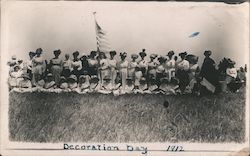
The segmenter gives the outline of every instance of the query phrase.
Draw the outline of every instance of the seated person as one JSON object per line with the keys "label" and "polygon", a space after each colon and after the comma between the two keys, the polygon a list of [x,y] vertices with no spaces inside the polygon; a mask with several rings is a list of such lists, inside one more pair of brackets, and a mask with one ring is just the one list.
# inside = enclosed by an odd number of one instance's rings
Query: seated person
{"label": "seated person", "polygon": [[67,82],[65,77],[63,76],[61,76],[59,84],[59,88],[63,90],[63,91],[67,91],[69,86]]}
{"label": "seated person", "polygon": [[21,77],[22,73],[20,69],[20,66],[16,65],[13,67],[13,71],[10,71],[8,81],[9,86],[10,90],[14,88],[14,87],[18,87],[18,83]]}
{"label": "seated person", "polygon": [[171,90],[169,83],[169,79],[167,77],[161,78],[160,82],[161,81],[159,88],[161,92],[162,93],[167,94],[165,93],[170,93],[170,88]]}
{"label": "seated person", "polygon": [[99,78],[95,75],[92,75],[90,81],[89,93],[90,92],[96,92],[100,90]]}
{"label": "seated person", "polygon": [[134,85],[132,77],[128,77],[127,80],[127,85],[125,87],[125,93],[133,93],[134,87]]}
{"label": "seated person", "polygon": [[[88,92],[89,91],[90,83],[90,76],[86,74],[85,75],[81,75],[79,78],[79,81],[78,86],[79,92],[84,93]],[[85,70],[84,72],[86,72]]]}
{"label": "seated person", "polygon": [[70,91],[76,91],[78,86],[77,82],[77,78],[76,75],[70,75],[68,79],[68,86]]}
{"label": "seated person", "polygon": [[135,67],[135,80],[134,85],[135,89],[139,89],[140,81],[143,75],[142,72],[139,67]]}
{"label": "seated person", "polygon": [[151,93],[157,93],[158,87],[155,77],[153,80],[152,78],[149,84],[148,89]]}
{"label": "seated person", "polygon": [[103,80],[104,81],[102,87],[103,88],[99,90],[99,92],[104,94],[108,94],[112,92],[112,85],[111,81],[110,76],[105,76]]}
{"label": "seated person", "polygon": [[142,77],[139,82],[138,90],[137,88],[134,92],[137,93],[143,93],[141,94],[145,93],[149,93],[148,86],[147,85],[146,78],[144,77]]}
{"label": "seated person", "polygon": [[27,74],[22,74],[22,79],[19,81],[19,85],[18,85],[20,89],[31,89],[32,87],[32,86],[29,75]]}
{"label": "seated person", "polygon": [[56,86],[54,79],[53,81],[53,77],[52,73],[48,73],[46,79],[45,80],[44,89],[46,89],[46,91],[52,92],[53,90]]}

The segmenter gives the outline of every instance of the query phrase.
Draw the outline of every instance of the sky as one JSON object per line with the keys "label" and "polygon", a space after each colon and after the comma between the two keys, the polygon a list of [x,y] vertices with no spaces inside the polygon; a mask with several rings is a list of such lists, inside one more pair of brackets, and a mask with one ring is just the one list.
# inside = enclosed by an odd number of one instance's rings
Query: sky
{"label": "sky", "polygon": [[[236,5],[232,5],[221,3],[208,3],[204,2],[200,3],[178,2],[119,2],[69,1],[49,1],[45,2],[19,1],[12,1],[3,3],[2,16],[2,53],[9,58],[14,55],[22,59],[28,59],[28,51],[34,51],[40,47],[44,50],[44,57],[50,60],[53,56],[53,50],[61,49],[62,53],[61,57],[64,58],[64,54],[68,53],[71,54],[75,51],[88,53],[92,50],[96,50],[96,39],[94,17],[92,13],[95,11],[99,25],[108,33],[108,38],[112,48],[118,52],[136,53],[140,52],[143,47],[148,54],[155,53],[162,55],[166,55],[168,51],[174,50],[176,54],[184,51],[200,56],[199,63],[203,61],[203,54],[204,50],[210,50],[214,53],[212,56],[217,63],[224,57],[229,57],[236,61],[238,67],[248,62],[249,44],[249,2]],[[200,32],[196,37],[188,37],[195,32]]]}

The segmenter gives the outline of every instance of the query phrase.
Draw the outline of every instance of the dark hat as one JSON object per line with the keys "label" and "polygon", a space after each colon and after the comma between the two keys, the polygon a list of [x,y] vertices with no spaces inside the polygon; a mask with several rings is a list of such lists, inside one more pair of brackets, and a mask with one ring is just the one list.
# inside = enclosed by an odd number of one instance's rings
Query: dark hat
{"label": "dark hat", "polygon": [[116,51],[110,51],[110,55],[114,56],[115,55],[117,54]]}
{"label": "dark hat", "polygon": [[36,48],[36,53],[42,53],[43,49],[42,51],[42,48],[38,48],[37,50]]}
{"label": "dark hat", "polygon": [[142,57],[148,56],[147,55],[146,53],[145,50],[141,52],[138,54]]}
{"label": "dark hat", "polygon": [[121,52],[120,55],[122,57],[126,57],[127,55],[127,53],[125,52]]}
{"label": "dark hat", "polygon": [[61,54],[61,50],[59,48],[58,50],[54,50],[53,53],[55,54],[59,54],[60,55]]}
{"label": "dark hat", "polygon": [[174,51],[172,51],[172,50],[168,52],[167,56],[173,56],[175,54]]}
{"label": "dark hat", "polygon": [[179,56],[186,56],[187,54],[187,52],[183,52],[179,53]]}
{"label": "dark hat", "polygon": [[209,56],[213,53],[209,50],[206,50],[204,53],[205,56]]}
{"label": "dark hat", "polygon": [[23,62],[23,60],[22,59],[18,59],[18,62]]}
{"label": "dark hat", "polygon": [[86,76],[82,75],[80,76],[79,77],[79,81],[81,79],[85,79],[85,77]]}
{"label": "dark hat", "polygon": [[165,61],[166,59],[164,57],[160,56],[159,58],[158,56],[158,61],[161,62]]}
{"label": "dark hat", "polygon": [[151,58],[155,59],[158,55],[156,54],[151,54],[150,57]]}
{"label": "dark hat", "polygon": [[15,65],[13,68],[13,69],[18,68],[20,69],[20,66],[19,65]]}
{"label": "dark hat", "polygon": [[137,59],[138,57],[138,55],[136,54],[131,54],[131,58],[133,58]]}
{"label": "dark hat", "polygon": [[35,52],[30,51],[29,54],[30,55],[34,56],[35,54]]}
{"label": "dark hat", "polygon": [[97,53],[96,51],[91,51],[90,54],[90,55],[94,56],[93,55],[95,56]]}
{"label": "dark hat", "polygon": [[230,59],[228,59],[228,64],[231,65],[235,65],[235,61],[234,61]]}
{"label": "dark hat", "polygon": [[91,76],[91,82],[98,82],[99,80],[99,79],[96,75],[92,75],[94,76]]}
{"label": "dark hat", "polygon": [[79,56],[79,52],[78,51],[74,51],[76,52],[73,52],[73,56]]}

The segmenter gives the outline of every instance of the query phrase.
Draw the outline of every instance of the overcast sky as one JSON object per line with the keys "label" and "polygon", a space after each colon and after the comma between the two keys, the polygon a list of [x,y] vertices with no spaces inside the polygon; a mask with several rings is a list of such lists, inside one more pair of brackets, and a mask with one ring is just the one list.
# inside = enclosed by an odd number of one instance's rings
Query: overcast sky
{"label": "overcast sky", "polygon": [[[65,53],[70,54],[76,50],[87,53],[92,50],[96,50],[96,44],[94,18],[92,12],[97,11],[97,19],[101,27],[108,32],[108,37],[112,48],[119,52],[138,53],[144,47],[148,53],[156,53],[164,55],[170,50],[174,50],[176,53],[187,51],[196,55],[200,56],[200,63],[203,59],[203,54],[204,50],[211,50],[213,53],[213,57],[217,62],[224,57],[230,57],[237,62],[237,66],[245,64],[247,60],[249,48],[249,38],[248,40],[249,28],[248,3],[244,3],[239,5],[231,5],[220,3],[198,3],[158,2],[93,2],[95,1],[83,2],[78,1],[74,2],[57,1],[55,2],[28,2],[21,1],[17,2],[7,2],[3,10],[3,29],[2,38],[4,42],[2,46],[4,53],[8,54],[8,59],[15,53],[19,58],[28,59],[28,51],[33,51],[40,47],[45,51],[44,56],[49,60],[53,55],[53,50],[58,49],[62,49],[62,59]],[[190,38],[189,36],[195,32],[201,32],[198,36]]]}

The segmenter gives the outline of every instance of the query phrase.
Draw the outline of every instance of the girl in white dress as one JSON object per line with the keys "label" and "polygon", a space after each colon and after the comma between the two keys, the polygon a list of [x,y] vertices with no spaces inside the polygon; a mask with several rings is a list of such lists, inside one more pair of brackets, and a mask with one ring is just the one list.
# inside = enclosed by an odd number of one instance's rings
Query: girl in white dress
{"label": "girl in white dress", "polygon": [[121,53],[120,52],[121,62],[119,64],[119,71],[121,79],[122,85],[122,91],[124,91],[126,86],[126,82],[128,71],[128,61],[124,59],[127,57],[127,53],[125,52]]}

